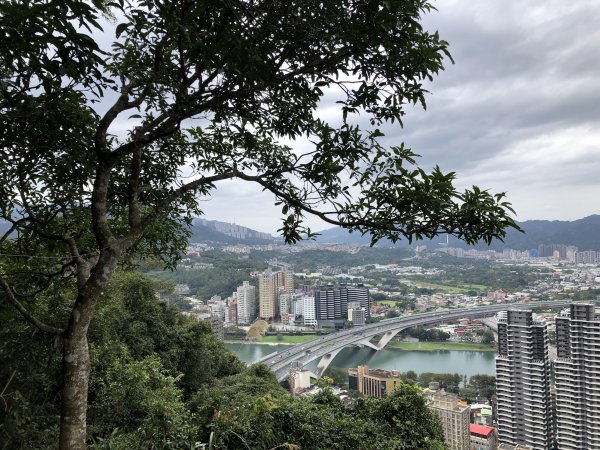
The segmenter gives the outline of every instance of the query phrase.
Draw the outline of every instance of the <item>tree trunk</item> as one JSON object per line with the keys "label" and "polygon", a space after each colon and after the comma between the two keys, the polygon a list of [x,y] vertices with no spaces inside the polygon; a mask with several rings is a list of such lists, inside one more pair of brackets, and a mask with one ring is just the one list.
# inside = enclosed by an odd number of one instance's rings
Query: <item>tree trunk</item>
{"label": "tree trunk", "polygon": [[85,450],[87,437],[86,428],[89,377],[90,373],[90,359],[87,332],[99,298],[117,264],[119,253],[113,249],[107,249],[100,253],[99,259],[92,271],[88,271],[87,267],[81,265],[78,283],[79,292],[69,319],[68,327],[64,333],[63,354],[63,369],[62,408],[61,412],[59,446],[59,450]]}
{"label": "tree trunk", "polygon": [[[86,450],[86,426],[87,405],[88,393],[88,384],[90,372],[90,360],[87,336],[87,327],[79,322],[74,327],[70,326],[64,339],[63,360],[63,370],[64,382],[62,392],[62,408],[60,426],[60,435],[59,446],[60,450]],[[75,322],[71,320],[71,325]]]}

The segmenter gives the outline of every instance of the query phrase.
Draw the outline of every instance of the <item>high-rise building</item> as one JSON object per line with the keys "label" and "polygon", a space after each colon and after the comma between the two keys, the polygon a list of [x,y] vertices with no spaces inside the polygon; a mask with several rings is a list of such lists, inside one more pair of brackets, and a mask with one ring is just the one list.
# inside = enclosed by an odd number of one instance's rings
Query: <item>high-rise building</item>
{"label": "high-rise building", "polygon": [[303,322],[304,326],[317,326],[316,314],[315,305],[315,297],[313,296],[303,295]]}
{"label": "high-rise building", "polygon": [[450,450],[470,450],[470,409],[468,405],[460,401],[456,395],[442,391],[440,391],[432,396],[431,401],[427,406],[439,417],[444,433],[444,440]]}
{"label": "high-rise building", "polygon": [[368,288],[361,285],[356,286],[340,285],[319,286],[315,291],[316,313],[317,319],[319,326],[330,327],[343,327],[348,318],[348,302],[358,303],[364,309],[366,317],[370,317],[370,298]]}
{"label": "high-rise building", "polygon": [[285,271],[273,272],[269,269],[259,276],[259,314],[261,319],[269,320],[273,320],[279,317],[279,295],[283,293],[290,294],[294,292],[294,276],[292,272]]}
{"label": "high-rise building", "polygon": [[238,303],[236,299],[232,299],[234,300],[231,300],[227,308],[226,312],[227,314],[226,321],[229,326],[233,326],[237,327],[238,323]]}
{"label": "high-rise building", "polygon": [[578,251],[576,254],[576,264],[597,264],[600,259],[597,257],[600,253],[592,250],[585,251]]}
{"label": "high-rise building", "polygon": [[567,246],[563,244],[539,244],[537,251],[537,257],[556,257],[556,259],[564,260],[566,257]]}
{"label": "high-rise building", "polygon": [[295,319],[296,316],[303,316],[303,304],[304,298],[307,294],[297,291],[293,293],[279,293],[279,316],[282,323],[287,323],[291,320]]}
{"label": "high-rise building", "polygon": [[243,325],[252,323],[256,317],[256,298],[255,287],[251,285],[248,281],[244,281],[242,286],[238,287],[236,294],[237,304],[237,319],[238,323]]}
{"label": "high-rise building", "polygon": [[546,324],[535,320],[531,311],[511,310],[498,313],[498,355],[496,359],[496,375],[499,442],[512,445],[522,444],[531,446],[535,450],[549,450],[552,445],[552,416],[550,386],[550,365],[548,357],[548,341]]}
{"label": "high-rise building", "polygon": [[556,399],[556,424],[558,448],[562,450],[581,449],[600,450],[600,316],[596,315],[594,303],[572,303],[568,309],[562,311],[556,318],[557,359],[555,361]]}

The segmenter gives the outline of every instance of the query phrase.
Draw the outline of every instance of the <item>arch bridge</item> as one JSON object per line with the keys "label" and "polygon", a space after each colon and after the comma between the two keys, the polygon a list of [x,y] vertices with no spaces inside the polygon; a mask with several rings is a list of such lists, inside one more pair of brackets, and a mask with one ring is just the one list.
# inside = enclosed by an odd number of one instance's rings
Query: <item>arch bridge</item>
{"label": "arch bridge", "polygon": [[[376,351],[383,349],[400,331],[417,326],[433,325],[463,318],[482,318],[492,316],[498,312],[513,309],[552,308],[567,307],[573,300],[565,301],[550,301],[507,304],[437,311],[384,320],[380,322],[329,334],[309,342],[292,346],[285,350],[268,355],[257,362],[265,364],[274,371],[279,381],[283,381],[289,374],[291,369],[296,365],[303,366],[315,360],[319,359],[314,376],[320,378],[331,362],[342,349],[349,346],[369,347]],[[381,337],[375,342],[371,341],[376,336]]]}

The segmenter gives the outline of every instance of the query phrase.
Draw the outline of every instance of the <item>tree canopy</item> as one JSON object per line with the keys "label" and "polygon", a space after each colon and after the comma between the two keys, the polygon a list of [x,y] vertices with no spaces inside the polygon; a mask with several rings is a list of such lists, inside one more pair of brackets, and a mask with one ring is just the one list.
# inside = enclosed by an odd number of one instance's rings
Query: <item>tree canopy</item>
{"label": "tree canopy", "polygon": [[[455,175],[436,168],[428,172],[416,166],[416,155],[401,143],[388,148],[380,145],[382,123],[401,122],[407,105],[425,104],[425,83],[443,68],[444,58],[449,58],[447,43],[421,26],[420,17],[432,8],[425,0],[289,0],[143,0],[139,1],[9,0],[0,3],[0,214],[10,227],[0,238],[0,286],[5,300],[38,329],[60,339],[64,356],[60,448],[85,448],[86,408],[90,362],[87,335],[98,301],[117,267],[148,256],[158,257],[172,267],[185,245],[190,217],[201,212],[201,202],[224,181],[234,179],[253,183],[272,193],[283,214],[281,232],[288,243],[314,234],[305,224],[307,214],[372,236],[372,240],[431,237],[443,231],[470,242],[504,237],[507,228],[516,227],[503,193],[494,194],[476,187],[459,192],[453,185]],[[42,292],[55,289],[72,290],[67,313],[47,324],[33,312]],[[338,99],[340,122],[328,123],[319,117],[318,108],[327,94]],[[302,138],[305,143],[303,153],[294,151],[288,142]],[[359,127],[359,115],[368,125]]]}

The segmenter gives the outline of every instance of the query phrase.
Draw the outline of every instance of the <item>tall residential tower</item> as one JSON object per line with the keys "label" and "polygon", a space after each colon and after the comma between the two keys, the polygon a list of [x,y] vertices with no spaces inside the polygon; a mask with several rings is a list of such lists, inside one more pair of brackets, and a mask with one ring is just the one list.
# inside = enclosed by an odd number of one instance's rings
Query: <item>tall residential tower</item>
{"label": "tall residential tower", "polygon": [[256,300],[255,287],[251,285],[248,281],[244,281],[242,286],[237,288],[236,296],[237,304],[237,322],[240,324],[251,324],[256,317]]}
{"label": "tall residential tower", "polygon": [[525,444],[530,446],[535,450],[550,450],[553,444],[552,433],[552,416],[550,386],[550,365],[548,357],[548,342],[546,325],[535,320],[531,311],[511,310],[498,313],[498,355],[496,359],[496,376],[498,408],[499,442],[512,445]]}
{"label": "tall residential tower", "polygon": [[600,450],[600,317],[596,315],[594,303],[572,303],[569,308],[561,312],[556,318],[557,357],[555,361],[556,391],[556,419],[558,448],[562,450],[577,450],[581,449]]}
{"label": "tall residential tower", "polygon": [[279,317],[279,295],[283,293],[290,294],[294,292],[294,273],[286,271],[273,272],[269,269],[259,276],[259,314],[261,319],[273,320]]}

